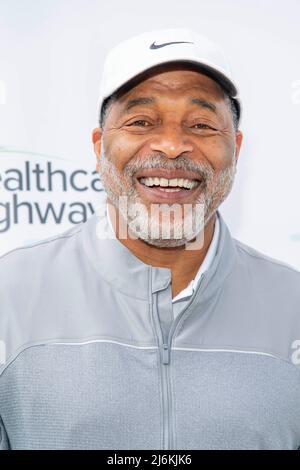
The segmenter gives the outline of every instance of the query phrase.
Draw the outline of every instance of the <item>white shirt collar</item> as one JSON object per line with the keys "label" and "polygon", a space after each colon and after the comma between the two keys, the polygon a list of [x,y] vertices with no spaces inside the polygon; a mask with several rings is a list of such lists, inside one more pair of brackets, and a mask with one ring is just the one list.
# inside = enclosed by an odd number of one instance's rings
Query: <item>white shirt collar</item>
{"label": "white shirt collar", "polygon": [[195,277],[188,285],[188,286],[178,293],[171,301],[174,302],[183,298],[191,296],[193,292],[205,271],[209,268],[211,264],[216,253],[219,238],[220,226],[219,218],[216,212],[216,217],[213,237],[208,250],[204,259]]}
{"label": "white shirt collar", "polygon": [[[217,212],[216,217],[213,237],[208,250],[204,259],[194,279],[189,283],[187,287],[177,294],[171,301],[174,302],[183,298],[191,296],[193,292],[205,271],[208,269],[211,264],[216,253],[219,238],[220,224]],[[108,209],[108,203],[106,203],[107,213],[107,217],[110,228],[115,235],[115,231],[112,225]]]}

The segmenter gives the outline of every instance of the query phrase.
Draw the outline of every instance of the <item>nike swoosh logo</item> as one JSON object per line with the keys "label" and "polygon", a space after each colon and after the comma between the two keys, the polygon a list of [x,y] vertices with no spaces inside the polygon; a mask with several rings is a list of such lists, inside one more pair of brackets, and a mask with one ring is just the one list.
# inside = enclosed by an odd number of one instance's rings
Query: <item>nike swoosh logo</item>
{"label": "nike swoosh logo", "polygon": [[173,42],[169,42],[160,44],[155,44],[155,42],[154,42],[150,45],[150,49],[156,49],[160,48],[173,44],[180,44],[185,43],[194,44],[193,42],[185,41],[177,41]]}

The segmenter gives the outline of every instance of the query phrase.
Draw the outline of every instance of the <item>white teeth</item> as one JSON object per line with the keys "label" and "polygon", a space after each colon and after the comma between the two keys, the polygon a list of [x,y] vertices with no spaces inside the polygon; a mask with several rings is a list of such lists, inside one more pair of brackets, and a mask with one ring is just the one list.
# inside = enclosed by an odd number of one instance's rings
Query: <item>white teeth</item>
{"label": "white teeth", "polygon": [[160,191],[167,192],[177,192],[181,190],[178,188],[171,188],[167,187],[169,188],[160,188],[159,187]]}
{"label": "white teeth", "polygon": [[174,178],[170,179],[155,177],[147,177],[145,178],[141,178],[140,181],[145,185],[149,187],[155,186],[168,187],[182,187],[187,189],[191,189],[199,185],[199,181],[195,180],[179,178]]}
{"label": "white teeth", "polygon": [[169,180],[164,178],[159,178],[159,185],[165,187],[167,187],[169,184]]}

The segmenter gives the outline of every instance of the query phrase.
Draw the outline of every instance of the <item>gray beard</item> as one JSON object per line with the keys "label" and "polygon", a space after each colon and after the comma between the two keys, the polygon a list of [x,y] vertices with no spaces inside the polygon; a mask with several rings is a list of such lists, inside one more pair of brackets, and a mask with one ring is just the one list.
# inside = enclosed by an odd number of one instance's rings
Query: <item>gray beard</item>
{"label": "gray beard", "polygon": [[[120,173],[112,162],[108,160],[104,152],[104,147],[102,144],[101,163],[99,173],[104,188],[110,201],[119,213],[127,225],[132,237],[140,239],[151,245],[162,248],[170,248],[191,245],[192,240],[196,249],[200,249],[203,244],[203,233],[205,227],[220,205],[226,198],[230,192],[233,184],[236,170],[236,161],[234,157],[230,166],[216,174],[212,167],[206,163],[197,163],[185,157],[181,156],[174,160],[168,160],[163,156],[157,154],[151,155],[145,160],[136,159],[125,166],[124,172]],[[139,169],[164,168],[172,170],[179,169],[193,171],[202,178],[202,190],[194,202],[186,207],[182,204],[152,204],[149,209],[141,199],[134,185],[133,176]]]}

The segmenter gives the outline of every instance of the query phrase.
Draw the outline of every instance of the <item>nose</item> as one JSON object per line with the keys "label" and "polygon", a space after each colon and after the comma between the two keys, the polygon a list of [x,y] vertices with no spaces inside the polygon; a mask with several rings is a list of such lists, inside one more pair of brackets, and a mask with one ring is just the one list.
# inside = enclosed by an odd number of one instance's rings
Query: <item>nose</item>
{"label": "nose", "polygon": [[184,153],[188,153],[193,151],[193,146],[191,142],[187,140],[187,136],[183,133],[180,126],[165,126],[160,133],[156,135],[154,140],[151,142],[150,147],[152,151],[163,153],[166,157],[171,158],[175,158]]}

